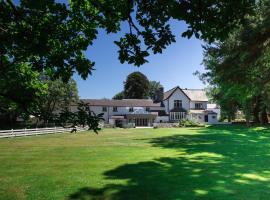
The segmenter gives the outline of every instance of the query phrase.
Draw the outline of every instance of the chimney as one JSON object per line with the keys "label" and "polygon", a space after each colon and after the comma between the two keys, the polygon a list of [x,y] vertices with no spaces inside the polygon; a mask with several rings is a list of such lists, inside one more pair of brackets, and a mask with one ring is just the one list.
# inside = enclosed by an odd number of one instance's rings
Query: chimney
{"label": "chimney", "polygon": [[160,87],[157,91],[155,95],[155,98],[154,102],[157,103],[162,102],[163,101],[164,93],[164,88],[162,87]]}

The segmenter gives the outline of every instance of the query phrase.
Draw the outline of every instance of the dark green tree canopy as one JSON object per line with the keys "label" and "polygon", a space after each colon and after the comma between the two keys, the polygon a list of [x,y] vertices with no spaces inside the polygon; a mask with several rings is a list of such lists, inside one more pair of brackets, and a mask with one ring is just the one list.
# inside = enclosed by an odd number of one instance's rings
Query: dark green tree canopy
{"label": "dark green tree canopy", "polygon": [[270,18],[270,2],[267,0],[260,0],[256,7],[254,16],[248,16],[246,19],[246,24],[233,31],[225,41],[218,41],[211,45],[206,45],[204,48],[205,50],[203,62],[207,71],[207,72],[200,75],[201,79],[209,83],[213,88],[213,96],[216,100],[222,106],[223,110],[232,115],[238,109],[242,109],[245,113],[247,120],[261,121],[263,123],[267,123],[267,118],[266,113],[270,111],[270,103],[269,105],[270,93],[269,89],[270,83],[270,50],[269,46],[270,32],[269,26]]}
{"label": "dark green tree canopy", "polygon": [[150,99],[155,100],[157,97],[157,93],[159,92],[160,88],[164,88],[163,87],[160,82],[154,81],[150,81],[149,84],[149,90],[148,95],[149,93],[149,98],[152,98]]}
{"label": "dark green tree canopy", "polygon": [[124,91],[122,91],[118,93],[111,98],[115,100],[120,100],[125,98],[125,96]]}
{"label": "dark green tree canopy", "polygon": [[126,80],[124,83],[124,90],[125,98],[130,99],[144,99],[148,98],[149,86],[149,82],[146,76],[140,72],[134,72],[128,75]]}

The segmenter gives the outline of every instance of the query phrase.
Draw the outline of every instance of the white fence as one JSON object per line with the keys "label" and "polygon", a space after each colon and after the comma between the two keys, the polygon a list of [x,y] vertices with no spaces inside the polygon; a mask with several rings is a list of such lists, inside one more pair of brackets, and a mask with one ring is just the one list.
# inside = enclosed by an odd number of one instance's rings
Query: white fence
{"label": "white fence", "polygon": [[[26,129],[22,129],[0,130],[0,138],[17,137],[26,136],[37,135],[50,134],[54,134],[68,132],[72,132],[70,131],[74,128],[53,127],[51,128],[44,128]],[[87,130],[87,128],[85,127],[77,127],[77,132],[79,132]]]}

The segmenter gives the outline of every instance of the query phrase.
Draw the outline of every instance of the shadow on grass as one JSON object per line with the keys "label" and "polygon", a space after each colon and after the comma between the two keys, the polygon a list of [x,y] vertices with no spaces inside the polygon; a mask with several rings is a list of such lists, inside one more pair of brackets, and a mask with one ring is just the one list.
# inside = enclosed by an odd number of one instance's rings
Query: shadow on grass
{"label": "shadow on grass", "polygon": [[224,127],[226,126],[214,126],[203,129],[197,129],[197,134],[175,134],[175,135],[149,139],[145,141],[157,148],[162,148],[179,150],[179,157],[163,157],[153,161],[141,162],[134,164],[127,164],[119,167],[104,174],[108,180],[126,180],[127,184],[109,184],[102,188],[82,188],[75,193],[70,195],[68,199],[169,199],[167,200],[177,199],[269,199],[270,193],[270,130],[266,129],[249,129],[239,126]]}

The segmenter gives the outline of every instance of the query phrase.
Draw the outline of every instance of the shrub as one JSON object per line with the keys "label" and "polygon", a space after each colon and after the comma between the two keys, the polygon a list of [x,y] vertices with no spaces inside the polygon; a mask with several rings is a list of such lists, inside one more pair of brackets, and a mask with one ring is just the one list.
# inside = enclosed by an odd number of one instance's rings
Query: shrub
{"label": "shrub", "polygon": [[202,125],[194,121],[187,119],[182,119],[181,121],[180,119],[179,126],[182,127],[197,127],[202,126]]}

